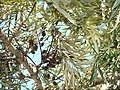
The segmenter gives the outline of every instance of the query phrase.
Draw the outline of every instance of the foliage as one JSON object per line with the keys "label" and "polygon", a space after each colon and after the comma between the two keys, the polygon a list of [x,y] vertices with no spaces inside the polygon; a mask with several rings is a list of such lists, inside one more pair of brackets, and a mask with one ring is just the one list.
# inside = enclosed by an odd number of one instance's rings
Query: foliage
{"label": "foliage", "polygon": [[[90,89],[99,84],[110,82],[108,83],[115,82],[110,85],[115,85],[116,80],[118,80],[117,76],[119,72],[120,50],[119,51],[120,31],[120,24],[119,26],[120,20],[120,1],[118,0],[112,1],[114,0],[52,0],[16,0],[2,0],[0,3],[0,38],[1,42],[0,57],[0,82],[2,86],[1,89],[20,89],[25,86],[23,85],[28,82],[32,79],[36,82],[32,88],[35,89],[40,88],[38,84],[42,83],[47,90],[59,89],[68,90],[74,89],[72,90]],[[35,57],[39,52],[39,61],[35,62],[35,61],[31,56],[32,53]],[[109,77],[114,77],[114,79],[109,79]],[[10,45],[5,42],[9,41]],[[24,71],[28,71],[28,73],[24,73]],[[7,39],[4,39],[6,35]]]}

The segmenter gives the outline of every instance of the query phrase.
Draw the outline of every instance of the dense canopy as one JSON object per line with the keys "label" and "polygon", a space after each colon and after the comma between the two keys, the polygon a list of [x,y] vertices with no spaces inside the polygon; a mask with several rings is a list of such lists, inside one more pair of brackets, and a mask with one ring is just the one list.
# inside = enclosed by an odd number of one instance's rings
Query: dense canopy
{"label": "dense canopy", "polygon": [[107,84],[107,89],[111,90],[110,88],[118,90],[120,87],[119,83],[120,78],[119,74],[120,74],[120,28],[120,0],[1,0],[0,3],[0,89],[17,90],[53,90],[99,90],[103,84]]}

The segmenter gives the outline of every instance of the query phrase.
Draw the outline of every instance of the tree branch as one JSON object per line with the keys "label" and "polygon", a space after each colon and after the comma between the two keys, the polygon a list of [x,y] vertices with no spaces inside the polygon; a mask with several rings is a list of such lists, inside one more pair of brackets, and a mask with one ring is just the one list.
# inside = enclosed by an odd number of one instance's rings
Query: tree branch
{"label": "tree branch", "polygon": [[12,51],[16,57],[18,61],[26,67],[32,78],[37,84],[40,90],[43,90],[42,83],[40,79],[37,74],[33,71],[33,68],[31,68],[27,60],[22,53],[17,50],[12,43],[9,43],[10,41],[8,37],[3,33],[5,32],[2,32],[1,28],[0,31],[0,39],[3,41],[4,45],[8,47],[8,49]]}

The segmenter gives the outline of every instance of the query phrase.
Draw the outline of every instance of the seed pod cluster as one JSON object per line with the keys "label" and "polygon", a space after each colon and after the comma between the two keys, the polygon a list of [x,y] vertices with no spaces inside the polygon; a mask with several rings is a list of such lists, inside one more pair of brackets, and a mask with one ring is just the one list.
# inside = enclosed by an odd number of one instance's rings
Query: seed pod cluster
{"label": "seed pod cluster", "polygon": [[[56,50],[51,51],[45,50],[43,50],[41,49],[41,60],[42,58],[41,62],[42,61],[40,65],[41,68],[45,70],[46,70],[50,68],[55,68],[57,64],[58,66],[60,64],[62,59],[61,56],[59,56]],[[46,39],[45,35],[46,37],[46,31],[42,31],[42,38],[41,36],[39,43],[40,41],[40,47],[42,47],[40,48],[44,47],[44,41],[45,43],[44,38],[46,41],[45,37]]]}
{"label": "seed pod cluster", "polygon": [[58,54],[51,51],[50,54],[49,53],[48,55],[46,50],[43,50],[42,55],[41,59],[42,58],[41,66],[43,64],[45,64],[45,66],[42,66],[42,69],[46,70],[50,68],[55,68],[55,66],[60,64],[62,59],[62,57],[58,55]]}
{"label": "seed pod cluster", "polygon": [[48,72],[43,73],[43,78],[48,81],[48,82],[54,84],[52,85],[57,86],[58,85],[57,80],[59,79],[61,78],[59,78],[53,73],[51,73],[50,71]]}
{"label": "seed pod cluster", "polygon": [[39,41],[40,43],[40,47],[43,47],[44,46],[44,42],[46,41],[44,41],[46,34],[46,32],[44,31],[42,31],[42,36]]}
{"label": "seed pod cluster", "polygon": [[37,42],[33,41],[35,40],[30,39],[28,42],[29,44],[29,49],[31,49],[30,53],[31,52],[33,54],[35,54],[35,50],[36,52],[38,48]]}

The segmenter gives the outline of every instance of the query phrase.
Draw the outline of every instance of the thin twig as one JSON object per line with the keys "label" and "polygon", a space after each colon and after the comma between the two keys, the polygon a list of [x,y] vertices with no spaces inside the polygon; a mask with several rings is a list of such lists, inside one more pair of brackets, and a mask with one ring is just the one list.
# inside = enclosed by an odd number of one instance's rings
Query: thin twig
{"label": "thin twig", "polygon": [[49,53],[52,47],[53,41],[53,37],[51,43],[49,50],[47,50],[48,52],[47,53],[47,57],[48,57],[50,53]]}
{"label": "thin twig", "polygon": [[36,66],[35,62],[27,55],[24,55],[29,58],[35,66]]}
{"label": "thin twig", "polygon": [[26,21],[29,17],[34,9],[34,7],[35,7],[37,2],[35,2],[29,14],[28,13],[28,17],[19,25],[18,30],[16,30],[16,31],[12,36],[9,41],[11,42],[14,37],[17,37],[15,36],[21,34],[19,33],[20,29],[24,23],[25,21],[26,23]]}

